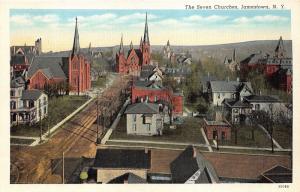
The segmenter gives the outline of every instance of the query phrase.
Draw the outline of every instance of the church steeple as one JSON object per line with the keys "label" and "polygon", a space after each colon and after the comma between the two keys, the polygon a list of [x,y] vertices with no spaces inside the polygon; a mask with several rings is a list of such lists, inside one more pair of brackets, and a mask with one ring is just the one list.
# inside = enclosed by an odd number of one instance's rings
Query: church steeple
{"label": "church steeple", "polygon": [[149,39],[148,28],[147,15],[147,11],[146,14],[145,26],[144,33],[144,40],[143,38],[144,43],[150,44]]}
{"label": "church steeple", "polygon": [[143,41],[142,36],[141,35],[140,44],[140,49],[142,49]]}
{"label": "church steeple", "polygon": [[131,40],[130,46],[130,50],[134,49],[133,48],[133,44]]}
{"label": "church steeple", "polygon": [[122,33],[121,40],[119,49],[119,53],[124,53],[123,40],[123,35]]}
{"label": "church steeple", "polygon": [[76,18],[76,22],[75,29],[74,38],[72,52],[72,56],[79,54],[80,50],[79,37],[77,22],[77,16]]}
{"label": "church steeple", "polygon": [[275,57],[279,58],[283,58],[285,55],[285,50],[283,44],[282,36],[280,36],[280,38],[276,47],[275,52]]}
{"label": "church steeple", "polygon": [[235,61],[236,61],[236,49],[234,47],[232,60]]}

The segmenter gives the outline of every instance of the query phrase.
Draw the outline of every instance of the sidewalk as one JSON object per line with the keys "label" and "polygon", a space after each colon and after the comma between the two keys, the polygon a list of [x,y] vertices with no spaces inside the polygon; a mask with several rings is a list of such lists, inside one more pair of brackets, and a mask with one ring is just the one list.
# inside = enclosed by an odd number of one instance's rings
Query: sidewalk
{"label": "sidewalk", "polygon": [[128,98],[123,105],[116,118],[113,123],[109,129],[106,133],[104,137],[102,138],[101,143],[101,144],[105,144],[109,139],[113,131],[116,127],[117,126],[124,111],[127,106],[130,102],[130,98]]}
{"label": "sidewalk", "polygon": [[[263,126],[259,124],[258,127],[260,127],[267,135],[270,140],[271,138],[271,137],[269,133]],[[283,149],[279,144],[274,138],[272,138],[274,145],[276,145],[277,148],[282,149]]]}

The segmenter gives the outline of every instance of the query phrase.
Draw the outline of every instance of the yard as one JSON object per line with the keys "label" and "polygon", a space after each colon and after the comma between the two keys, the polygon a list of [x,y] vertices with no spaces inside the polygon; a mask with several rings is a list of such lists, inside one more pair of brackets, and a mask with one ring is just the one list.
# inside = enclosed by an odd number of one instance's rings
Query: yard
{"label": "yard", "polygon": [[42,125],[42,131],[43,133],[47,131],[49,126],[49,128],[51,128],[70,114],[89,99],[85,96],[65,96],[61,97],[53,97],[49,99],[48,110],[48,117],[44,119],[43,119],[41,123],[40,122],[33,125],[19,125],[11,127],[11,135],[16,136],[25,136],[38,137],[40,134],[40,128]]}
{"label": "yard", "polygon": [[273,131],[273,138],[284,148],[292,148],[292,128],[282,125],[275,125]]}
{"label": "yard", "polygon": [[[219,141],[219,145],[239,146],[252,147],[271,147],[271,141],[263,131],[258,127],[257,126],[254,130],[254,139],[252,139],[252,127],[243,125],[238,127],[237,136],[237,144],[235,144],[235,133],[234,129],[232,129],[231,134],[231,140],[229,141]],[[213,144],[212,140],[211,143],[212,144]]]}
{"label": "yard", "polygon": [[171,142],[186,143],[190,143],[205,144],[205,141],[202,135],[200,130],[202,122],[202,120],[198,118],[185,118],[183,124],[179,125],[177,125],[176,129],[171,129],[166,126],[164,130],[163,131],[163,135],[159,136],[145,136],[131,135],[127,135],[126,130],[126,118],[127,117],[123,116],[120,121],[117,127],[113,132],[110,138],[111,139],[137,140],[148,141],[156,141]]}

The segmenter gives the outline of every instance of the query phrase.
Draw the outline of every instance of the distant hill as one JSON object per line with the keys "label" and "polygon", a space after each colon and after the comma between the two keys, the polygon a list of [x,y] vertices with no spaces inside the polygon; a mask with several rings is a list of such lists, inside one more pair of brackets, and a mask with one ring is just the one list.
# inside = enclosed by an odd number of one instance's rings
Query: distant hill
{"label": "distant hill", "polygon": [[[235,43],[224,44],[210,45],[184,46],[174,45],[173,47],[171,43],[171,48],[177,53],[189,52],[192,56],[195,61],[204,57],[213,57],[223,61],[225,57],[232,57],[234,47],[236,50],[236,56],[238,61],[242,60],[251,54],[256,53],[260,51],[268,53],[271,55],[274,55],[274,51],[277,44],[279,40],[259,40],[257,41],[251,41]],[[109,47],[93,47],[92,49],[96,51],[109,52],[113,51],[113,57],[119,48],[119,45]],[[286,51],[288,57],[292,57],[292,40],[284,40],[284,44]],[[66,51],[58,52],[45,53],[45,55],[62,56],[70,54],[70,50]],[[151,45],[151,50],[154,52],[162,52],[164,45]],[[126,54],[128,49],[129,51],[129,46],[124,46]],[[88,48],[83,48],[82,51],[87,52]],[[139,46],[133,46],[136,48]]]}

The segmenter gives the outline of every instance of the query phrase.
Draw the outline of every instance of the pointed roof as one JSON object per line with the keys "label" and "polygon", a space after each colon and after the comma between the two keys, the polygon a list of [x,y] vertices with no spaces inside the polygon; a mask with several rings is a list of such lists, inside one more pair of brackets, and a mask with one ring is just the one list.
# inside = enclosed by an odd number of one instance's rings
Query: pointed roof
{"label": "pointed roof", "polygon": [[123,33],[121,36],[121,40],[119,49],[119,53],[124,53],[123,40]]}
{"label": "pointed roof", "polygon": [[77,16],[76,18],[76,22],[75,29],[74,38],[72,52],[72,56],[76,54],[79,54],[80,50],[79,37],[78,29],[77,24]]}
{"label": "pointed roof", "polygon": [[130,46],[130,50],[134,49],[133,48],[133,44],[131,40]]}
{"label": "pointed roof", "polygon": [[140,50],[142,48],[143,44],[143,39],[141,35],[140,44]]}
{"label": "pointed roof", "polygon": [[168,39],[167,44],[167,46],[170,46],[170,43]]}
{"label": "pointed roof", "polygon": [[236,49],[234,47],[233,54],[232,61],[236,61]]}
{"label": "pointed roof", "polygon": [[148,28],[147,15],[147,11],[146,14],[145,26],[144,33],[144,37],[143,42],[146,43],[150,44],[149,39]]}
{"label": "pointed roof", "polygon": [[281,35],[280,38],[276,47],[275,51],[276,53],[280,52],[284,52],[285,50],[284,49],[282,37]]}

